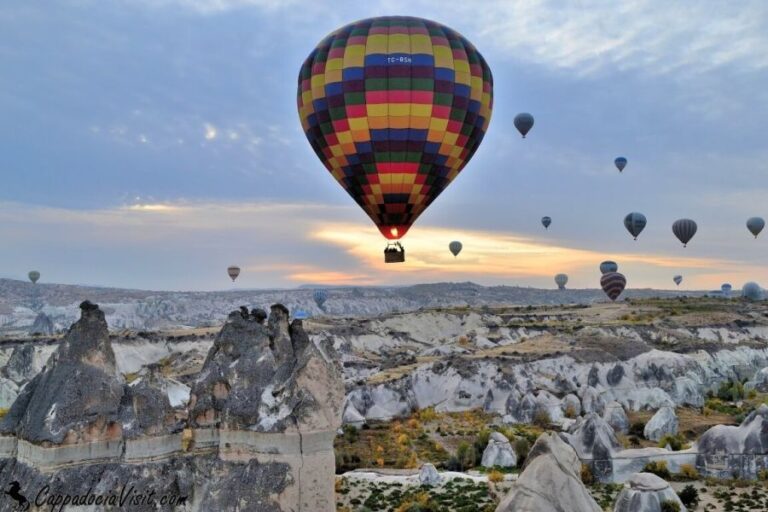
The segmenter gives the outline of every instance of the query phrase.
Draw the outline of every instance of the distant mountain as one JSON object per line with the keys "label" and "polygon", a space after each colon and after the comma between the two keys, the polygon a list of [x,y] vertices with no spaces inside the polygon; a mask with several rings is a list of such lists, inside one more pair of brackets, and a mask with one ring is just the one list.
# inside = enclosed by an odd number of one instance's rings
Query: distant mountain
{"label": "distant mountain", "polygon": [[[566,304],[572,303],[587,304],[607,300],[602,291],[596,289],[564,290],[509,286],[482,286],[471,282],[423,284],[395,287],[325,287],[329,298],[321,310],[313,299],[313,287],[272,290],[235,290],[212,292],[153,291],[57,284],[32,284],[24,281],[0,279],[0,334],[19,335],[30,331],[39,312],[44,312],[58,330],[64,329],[77,319],[79,304],[86,299],[101,305],[111,329],[129,329],[149,330],[217,325],[222,323],[228,313],[242,305],[266,308],[275,303],[282,303],[291,310],[302,310],[311,315],[354,316],[369,316],[387,313],[412,311],[421,308],[515,304],[519,305]],[[680,296],[681,292],[644,289],[625,291],[625,297]],[[687,295],[702,295],[706,292],[686,292]]]}

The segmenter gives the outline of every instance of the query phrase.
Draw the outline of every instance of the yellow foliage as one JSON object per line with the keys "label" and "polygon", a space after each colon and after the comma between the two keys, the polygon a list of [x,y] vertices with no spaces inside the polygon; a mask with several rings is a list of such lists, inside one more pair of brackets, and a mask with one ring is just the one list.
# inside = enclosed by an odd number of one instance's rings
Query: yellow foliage
{"label": "yellow foliage", "polygon": [[497,470],[493,470],[488,473],[488,478],[489,482],[496,483],[500,482],[504,480],[504,474],[501,472]]}
{"label": "yellow foliage", "polygon": [[434,407],[427,407],[429,408],[421,409],[417,414],[418,418],[423,422],[428,422],[433,421],[439,419],[440,414],[436,412]]}
{"label": "yellow foliage", "polygon": [[399,421],[395,421],[392,425],[392,431],[396,433],[400,433],[402,429],[402,426],[400,422]]}
{"label": "yellow foliage", "polygon": [[405,434],[402,434],[397,437],[397,443],[402,446],[408,445],[410,441],[409,437]]}
{"label": "yellow foliage", "polygon": [[380,445],[377,445],[375,448],[375,450],[377,454],[381,454],[384,452],[384,448]]}
{"label": "yellow foliage", "polygon": [[463,335],[458,338],[458,345],[464,347],[468,346],[469,344],[469,338],[466,336]]}
{"label": "yellow foliage", "polygon": [[692,480],[696,480],[699,478],[699,474],[694,465],[690,464],[683,464],[680,466],[680,470],[679,474],[684,477]]}
{"label": "yellow foliage", "polygon": [[382,467],[386,464],[385,463],[384,459],[380,457],[381,458],[377,458],[376,461],[377,466]]}
{"label": "yellow foliage", "polygon": [[0,418],[4,417],[8,412],[9,410],[9,408],[0,408]]}
{"label": "yellow foliage", "polygon": [[415,452],[411,452],[411,453],[407,461],[405,462],[404,467],[406,469],[415,469],[419,467],[420,466],[417,458]]}
{"label": "yellow foliage", "polygon": [[407,424],[410,429],[417,429],[421,428],[421,424],[418,419],[414,418],[410,418],[412,419],[409,419]]}

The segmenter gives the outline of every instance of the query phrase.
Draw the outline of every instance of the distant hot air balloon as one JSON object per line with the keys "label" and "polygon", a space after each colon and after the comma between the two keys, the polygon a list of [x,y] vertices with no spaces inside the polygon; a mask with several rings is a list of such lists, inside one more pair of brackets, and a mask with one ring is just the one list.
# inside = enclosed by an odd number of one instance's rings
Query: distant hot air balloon
{"label": "distant hot air balloon", "polygon": [[313,297],[318,307],[322,309],[328,297],[327,291],[322,289],[314,290]]}
{"label": "distant hot air balloon", "polygon": [[568,277],[566,274],[560,273],[561,274],[557,274],[554,278],[555,282],[560,290],[565,290],[565,285],[566,285],[568,281]]}
{"label": "distant hot air balloon", "polygon": [[758,301],[763,299],[764,294],[762,289],[758,283],[752,282],[747,282],[743,287],[742,292],[742,296],[750,300]]}
{"label": "distant hot air balloon", "polygon": [[456,257],[461,251],[463,247],[462,243],[458,241],[453,241],[449,243],[449,249],[452,254]]}
{"label": "distant hot air balloon", "polygon": [[600,282],[603,290],[612,301],[615,301],[621,294],[625,288],[626,284],[626,279],[623,274],[616,272],[610,272],[602,275]]}
{"label": "distant hot air balloon", "polygon": [[730,297],[732,289],[732,285],[729,283],[726,283],[722,284],[721,289],[722,294],[726,297]]}
{"label": "distant hot air balloon", "polygon": [[304,310],[295,310],[293,314],[293,318],[295,319],[302,320],[307,319],[311,317],[310,313]]}
{"label": "distant hot air balloon", "polygon": [[418,218],[464,168],[479,147],[490,121],[493,99],[493,83],[491,71],[483,57],[470,42],[454,30],[432,21],[412,17],[386,16],[356,21],[335,31],[321,41],[304,62],[299,73],[297,103],[302,127],[314,151],[330,173],[372,220],[389,243],[385,253],[385,262],[404,262],[404,250],[398,242]]}
{"label": "distant hot air balloon", "polygon": [[614,163],[617,169],[621,172],[624,171],[622,170],[626,167],[628,160],[624,157],[617,157],[614,161]]}
{"label": "distant hot air balloon", "polygon": [[542,225],[546,228],[547,230],[552,221],[551,217],[547,216],[543,216],[541,220]]}
{"label": "distant hot air balloon", "polygon": [[521,134],[524,139],[529,131],[530,131],[534,124],[534,119],[532,115],[528,113],[521,113],[514,117],[514,125]]}
{"label": "distant hot air balloon", "polygon": [[28,273],[28,277],[30,281],[34,284],[36,284],[38,280],[39,280],[41,275],[40,272],[36,271],[33,270]]}
{"label": "distant hot air balloon", "polygon": [[674,234],[683,244],[685,248],[689,242],[697,232],[697,226],[696,222],[690,219],[679,219],[673,223],[672,230]]}
{"label": "distant hot air balloon", "polygon": [[236,280],[240,273],[240,268],[237,266],[232,265],[234,266],[229,266],[227,269],[227,273],[234,283],[235,279]]}
{"label": "distant hot air balloon", "polygon": [[608,260],[610,261],[603,261],[600,265],[600,270],[601,274],[605,274],[611,272],[617,272],[618,268],[618,266],[616,262],[612,261]]}
{"label": "distant hot air balloon", "polygon": [[677,286],[679,286],[683,280],[683,276],[679,275],[675,275],[673,278],[673,280]]}
{"label": "distant hot air balloon", "polygon": [[632,212],[624,217],[624,223],[625,227],[636,240],[639,235],[643,230],[647,223],[646,218],[642,213]]}
{"label": "distant hot air balloon", "polygon": [[765,226],[765,220],[759,217],[753,217],[748,219],[746,224],[749,231],[753,234],[756,239]]}

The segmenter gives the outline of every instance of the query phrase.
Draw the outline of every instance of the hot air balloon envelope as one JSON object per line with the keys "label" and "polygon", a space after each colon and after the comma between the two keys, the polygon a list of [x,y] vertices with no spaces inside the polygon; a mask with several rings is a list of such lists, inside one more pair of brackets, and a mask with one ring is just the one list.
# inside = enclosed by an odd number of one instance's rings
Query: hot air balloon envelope
{"label": "hot air balloon envelope", "polygon": [[612,261],[605,261],[600,264],[600,270],[601,274],[605,274],[611,272],[615,272],[618,270],[618,266],[616,262]]}
{"label": "hot air balloon envelope", "polygon": [[756,238],[765,226],[765,220],[759,217],[753,217],[748,219],[746,224],[748,229]]}
{"label": "hot air balloon envelope", "polygon": [[674,280],[675,284],[679,286],[683,280],[683,278],[681,275],[677,275],[673,277],[673,282]]}
{"label": "hot air balloon envelope", "polygon": [[524,139],[529,131],[530,131],[534,124],[534,119],[532,115],[528,113],[519,113],[514,119],[514,124],[516,128],[521,134]]}
{"label": "hot air balloon envelope", "polygon": [[742,296],[750,300],[762,300],[764,295],[763,291],[759,284],[752,282],[747,282],[743,287],[742,292]]}
{"label": "hot air balloon envelope", "polygon": [[461,251],[463,246],[461,242],[457,241],[453,241],[449,243],[449,249],[452,254],[456,257]]}
{"label": "hot air balloon envelope", "polygon": [[643,230],[647,223],[646,217],[640,213],[634,212],[629,214],[625,217],[624,222],[625,227],[636,240],[639,235]]}
{"label": "hot air balloon envelope", "polygon": [[227,272],[229,276],[232,280],[233,282],[236,280],[240,273],[240,268],[237,266],[230,266],[227,268]]}
{"label": "hot air balloon envelope", "polygon": [[610,299],[614,301],[619,297],[625,288],[626,284],[626,280],[625,276],[617,272],[611,272],[604,274],[601,278],[601,286],[603,290]]}
{"label": "hot air balloon envelope", "polygon": [[546,228],[547,230],[550,225],[552,221],[551,217],[547,216],[543,216],[541,220],[542,225]]}
{"label": "hot air balloon envelope", "polygon": [[697,226],[696,222],[690,219],[679,219],[673,223],[672,230],[674,234],[683,244],[685,248],[689,242],[697,232]]}
{"label": "hot air balloon envelope", "polygon": [[30,281],[34,284],[40,279],[40,272],[36,271],[33,270],[28,273],[28,277]]}
{"label": "hot air balloon envelope", "polygon": [[621,172],[626,167],[627,163],[628,162],[626,158],[622,157],[617,157],[614,162],[617,169]]}
{"label": "hot air balloon envelope", "polygon": [[318,307],[322,309],[328,297],[327,291],[322,289],[318,289],[313,292],[313,297]]}
{"label": "hot air balloon envelope", "polygon": [[565,274],[560,273],[562,274],[557,274],[554,279],[559,289],[564,290],[566,285],[568,281],[568,276]]}
{"label": "hot air balloon envelope", "polygon": [[330,173],[372,220],[386,239],[396,240],[404,236],[415,221],[465,167],[479,146],[488,127],[492,111],[493,85],[490,69],[482,56],[470,42],[454,30],[432,21],[410,17],[386,16],[358,21],[340,28],[322,40],[306,59],[299,72],[297,105],[302,127],[314,151]]}

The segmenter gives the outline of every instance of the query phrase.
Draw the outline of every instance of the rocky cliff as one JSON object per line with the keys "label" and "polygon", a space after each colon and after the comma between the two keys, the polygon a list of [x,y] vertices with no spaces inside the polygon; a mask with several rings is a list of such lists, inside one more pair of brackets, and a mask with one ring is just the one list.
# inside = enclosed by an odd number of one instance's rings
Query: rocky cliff
{"label": "rocky cliff", "polygon": [[[0,481],[18,482],[20,491],[29,501],[50,504],[59,499],[105,500],[99,510],[115,510],[127,502],[137,510],[334,511],[333,437],[340,424],[344,391],[339,370],[331,355],[310,342],[298,320],[289,324],[287,312],[281,305],[272,306],[269,318],[263,311],[242,309],[231,314],[215,341],[193,386],[189,403],[172,403],[174,382],[167,379],[158,368],[147,367],[128,383],[117,365],[104,314],[96,305],[86,302],[81,305],[81,318],[70,328],[40,373],[27,383],[0,424]],[[13,510],[14,502],[0,499],[0,510]]]}

